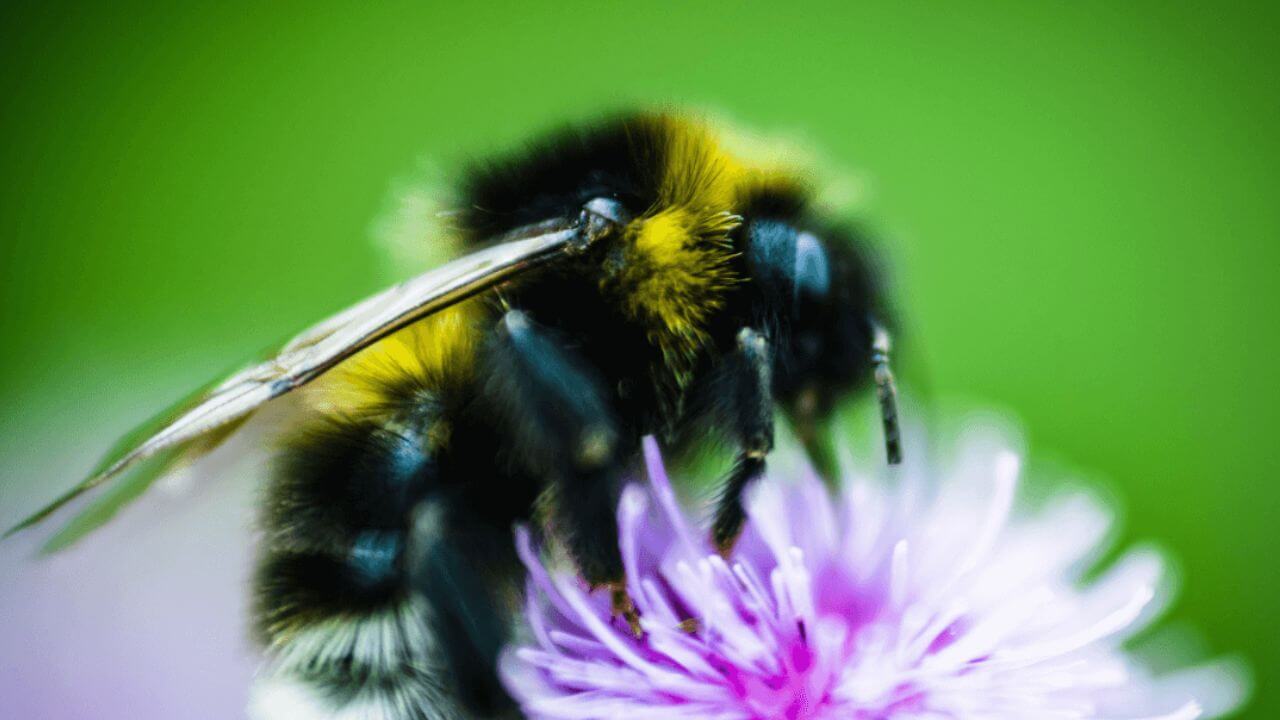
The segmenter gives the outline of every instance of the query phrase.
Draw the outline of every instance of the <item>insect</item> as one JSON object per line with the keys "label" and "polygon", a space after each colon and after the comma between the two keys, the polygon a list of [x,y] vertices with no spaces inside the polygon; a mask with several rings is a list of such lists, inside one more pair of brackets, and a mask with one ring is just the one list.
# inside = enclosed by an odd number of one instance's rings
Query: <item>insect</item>
{"label": "insect", "polygon": [[453,218],[465,255],[382,293],[302,333],[266,362],[247,368],[188,403],[104,461],[97,472],[14,529],[30,527],[89,489],[123,481],[145,461],[203,452],[267,402],[299,390],[305,410],[287,437],[265,492],[254,614],[257,632],[272,658],[270,693],[296,690],[349,717],[410,718],[494,715],[511,710],[493,669],[520,589],[509,528],[534,516],[563,546],[585,580],[609,598],[619,624],[641,631],[627,593],[615,522],[616,492],[647,433],[681,445],[715,432],[734,446],[737,458],[722,480],[711,529],[713,543],[728,555],[745,521],[741,498],[773,448],[775,412],[788,415],[818,468],[830,467],[822,432],[837,399],[864,387],[877,387],[890,463],[900,456],[892,374],[889,369],[888,309],[862,237],[815,212],[805,183],[792,173],[741,161],[724,149],[712,129],[697,120],[664,114],[634,114],[555,134],[522,153],[473,168],[460,184],[461,209]]}

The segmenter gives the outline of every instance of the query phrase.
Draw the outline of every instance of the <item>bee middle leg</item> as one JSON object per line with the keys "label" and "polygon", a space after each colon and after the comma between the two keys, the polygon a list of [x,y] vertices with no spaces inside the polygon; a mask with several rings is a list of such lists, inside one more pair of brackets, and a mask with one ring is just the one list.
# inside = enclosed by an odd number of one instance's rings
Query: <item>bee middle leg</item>
{"label": "bee middle leg", "polygon": [[722,374],[725,382],[728,429],[738,445],[738,453],[733,467],[723,480],[712,527],[712,539],[718,551],[725,556],[729,556],[745,524],[746,516],[742,502],[743,494],[750,483],[764,473],[767,454],[773,449],[774,437],[773,421],[774,405],[772,393],[772,355],[767,338],[760,331],[747,327],[738,331],[736,351],[725,359],[727,366]]}
{"label": "bee middle leg", "polygon": [[625,590],[624,570],[618,544],[616,517],[617,492],[627,456],[628,441],[602,377],[584,360],[519,310],[508,311],[496,327],[486,355],[483,395],[510,443],[512,461],[550,485],[554,531],[565,544],[583,577],[594,588],[609,588],[616,615],[624,617],[633,632],[640,633],[638,616]]}
{"label": "bee middle leg", "polygon": [[506,601],[518,591],[509,527],[498,528],[473,512],[469,501],[445,491],[429,495],[414,508],[406,558],[412,585],[423,599],[438,656],[459,706],[458,714],[471,718],[514,717],[515,707],[495,672],[499,654],[508,639],[509,616],[514,608]]}

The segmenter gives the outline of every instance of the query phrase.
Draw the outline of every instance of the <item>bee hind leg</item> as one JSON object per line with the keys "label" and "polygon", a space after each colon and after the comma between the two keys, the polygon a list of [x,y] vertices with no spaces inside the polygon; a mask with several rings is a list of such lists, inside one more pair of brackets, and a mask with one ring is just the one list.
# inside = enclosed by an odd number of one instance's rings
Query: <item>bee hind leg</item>
{"label": "bee hind leg", "polygon": [[744,328],[738,333],[736,351],[725,359],[726,367],[723,373],[728,428],[738,445],[739,450],[733,467],[722,482],[712,527],[712,541],[721,555],[729,556],[745,524],[746,516],[741,499],[748,485],[764,473],[767,455],[773,448],[774,437],[773,426],[774,404],[771,390],[773,361],[769,343],[763,333],[751,328]]}
{"label": "bee hind leg", "polygon": [[508,527],[500,529],[479,519],[466,506],[465,501],[442,494],[425,499],[415,508],[407,559],[413,587],[424,602],[435,649],[435,661],[442,662],[454,697],[468,718],[490,718],[514,716],[515,707],[495,672],[500,651],[507,641],[511,608],[505,607],[502,598],[515,596],[512,543]]}
{"label": "bee hind leg", "polygon": [[594,588],[609,589],[616,614],[624,620],[633,633],[640,634],[639,617],[626,591],[625,575],[618,543],[616,508],[618,488],[629,450],[636,445],[620,423],[602,378],[590,365],[522,311],[508,311],[495,328],[484,365],[487,379],[484,388],[487,404],[510,441],[514,462],[545,481],[550,489],[552,524],[586,581]]}

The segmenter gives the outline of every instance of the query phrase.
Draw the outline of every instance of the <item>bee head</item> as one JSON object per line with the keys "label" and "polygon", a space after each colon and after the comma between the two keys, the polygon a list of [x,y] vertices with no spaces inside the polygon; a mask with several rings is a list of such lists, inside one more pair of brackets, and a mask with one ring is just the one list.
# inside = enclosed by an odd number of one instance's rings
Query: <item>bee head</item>
{"label": "bee head", "polygon": [[887,450],[890,462],[898,461],[896,410],[892,375],[889,370],[889,335],[886,310],[879,287],[877,270],[864,252],[865,242],[850,230],[807,230],[787,221],[763,219],[749,222],[746,228],[747,247],[744,254],[754,285],[758,313],[770,328],[775,348],[774,391],[779,402],[792,418],[802,436],[825,422],[841,399],[855,391],[875,384],[885,424]]}

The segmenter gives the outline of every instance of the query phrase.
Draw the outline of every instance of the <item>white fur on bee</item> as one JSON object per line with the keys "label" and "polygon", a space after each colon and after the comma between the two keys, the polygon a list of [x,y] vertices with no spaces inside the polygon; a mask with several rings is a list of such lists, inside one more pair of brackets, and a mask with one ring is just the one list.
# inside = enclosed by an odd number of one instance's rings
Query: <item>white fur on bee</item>
{"label": "white fur on bee", "polygon": [[426,605],[420,599],[409,597],[386,609],[360,617],[338,616],[307,625],[295,631],[279,635],[271,650],[276,668],[285,673],[309,675],[350,662],[352,668],[375,677],[400,674],[407,667],[423,666],[435,653],[436,648],[429,630]]}
{"label": "white fur on bee", "polygon": [[460,720],[465,716],[437,689],[407,682],[400,685],[370,689],[341,704],[335,703],[304,681],[284,675],[267,675],[258,680],[252,689],[248,706],[248,717],[252,720]]}
{"label": "white fur on bee", "polygon": [[[461,716],[439,682],[441,670],[436,659],[441,654],[430,630],[430,614],[423,600],[410,596],[390,608],[360,617],[336,617],[281,636],[271,649],[272,658],[252,690],[248,715],[254,720],[452,720]],[[349,677],[353,671],[367,680],[348,695],[333,694],[332,674]]]}

